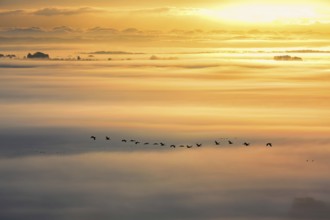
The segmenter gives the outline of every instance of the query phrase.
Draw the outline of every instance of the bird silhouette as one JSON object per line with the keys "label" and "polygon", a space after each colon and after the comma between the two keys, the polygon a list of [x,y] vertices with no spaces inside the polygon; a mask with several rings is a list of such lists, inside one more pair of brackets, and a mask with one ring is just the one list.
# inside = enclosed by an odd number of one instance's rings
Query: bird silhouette
{"label": "bird silhouette", "polygon": [[201,147],[203,145],[200,143],[196,143],[197,148],[198,147]]}
{"label": "bird silhouette", "polygon": [[95,136],[91,136],[90,138],[96,140],[96,137]]}
{"label": "bird silhouette", "polygon": [[228,141],[229,144],[233,144],[233,142],[229,140]]}
{"label": "bird silhouette", "polygon": [[177,146],[173,145],[170,145],[171,148],[175,148]]}
{"label": "bird silhouette", "polygon": [[161,142],[160,144],[161,146],[165,146],[165,144]]}
{"label": "bird silhouette", "polygon": [[106,136],[106,140],[110,140],[110,137]]}
{"label": "bird silhouette", "polygon": [[272,147],[272,143],[267,143],[266,146]]}
{"label": "bird silhouette", "polygon": [[192,148],[194,146],[190,145],[185,146],[188,148]]}
{"label": "bird silhouette", "polygon": [[220,142],[215,141],[216,146],[217,145],[220,145]]}
{"label": "bird silhouette", "polygon": [[122,142],[127,142],[127,140],[126,139],[122,139]]}
{"label": "bird silhouette", "polygon": [[248,146],[250,145],[250,143],[244,142],[243,145]]}
{"label": "bird silhouette", "polygon": [[130,139],[130,142],[134,142],[136,141],[132,139],[131,141]]}
{"label": "bird silhouette", "polygon": [[145,141],[144,145],[148,145],[150,143],[146,142]]}
{"label": "bird silhouette", "polygon": [[141,142],[137,141],[136,140],[135,144],[139,144]]}

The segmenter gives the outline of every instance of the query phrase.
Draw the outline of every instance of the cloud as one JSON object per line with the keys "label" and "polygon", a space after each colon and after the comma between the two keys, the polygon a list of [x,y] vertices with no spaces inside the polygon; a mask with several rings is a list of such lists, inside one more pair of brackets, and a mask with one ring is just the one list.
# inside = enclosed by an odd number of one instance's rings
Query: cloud
{"label": "cloud", "polygon": [[146,14],[144,15],[153,14],[158,14],[156,15],[163,14],[174,15],[181,16],[200,15],[203,10],[206,10],[201,8],[196,8],[178,7],[156,7],[154,8],[145,8],[136,10],[132,10],[120,11],[122,12],[126,12],[134,14]]}
{"label": "cloud", "polygon": [[65,36],[65,34],[70,33],[75,34],[79,34],[83,31],[67,26],[58,26],[48,29],[47,29],[39,27],[22,27],[4,28],[0,29],[0,33],[4,36],[16,36],[22,38],[29,36],[39,38],[37,37],[52,36]]}
{"label": "cloud", "polygon": [[71,24],[67,26],[57,26],[48,28],[40,27],[28,27],[0,28],[0,37],[4,42],[13,43],[24,42],[28,43],[41,42],[51,43],[56,42],[68,42],[66,43],[76,42],[87,43],[85,42],[99,43],[103,42],[110,43],[130,43],[145,45],[146,42],[155,47],[164,46],[176,47],[178,46],[182,47],[209,48],[221,47],[234,48],[250,48],[257,47],[262,48],[281,47],[300,47],[303,43],[305,47],[318,47],[327,46],[326,33],[312,36],[303,40],[296,34],[292,32],[282,32],[270,33],[262,30],[258,33],[242,31],[211,31],[195,29],[175,29],[171,31],[161,30],[155,30],[141,29],[133,26],[129,28],[119,29],[108,27],[97,26],[92,28],[78,28]]}
{"label": "cloud", "polygon": [[130,52],[122,51],[97,51],[93,52],[90,52],[86,54],[99,54],[106,55],[110,55],[117,54],[115,55],[121,54],[119,55],[127,54],[125,55],[130,54],[130,55],[135,54],[145,54],[143,53]]}
{"label": "cloud", "polygon": [[47,7],[49,8],[45,8],[30,10],[21,10],[23,9],[15,10],[4,10],[0,11],[0,16],[10,16],[15,15],[13,16],[22,15],[26,15],[47,16],[67,16],[81,14],[91,13],[95,13],[106,12],[106,10],[91,7],[71,8],[65,8]]}
{"label": "cloud", "polygon": [[155,8],[150,8],[134,10],[113,10],[96,8],[92,7],[70,8],[50,7],[46,7],[48,8],[43,8],[32,10],[4,10],[0,11],[0,16],[27,14],[41,16],[67,16],[80,14],[93,13],[99,13],[106,12],[114,14],[141,14],[139,15],[148,14],[166,14],[171,13],[176,14],[180,14],[180,11],[187,12],[187,9],[183,9],[167,7]]}
{"label": "cloud", "polygon": [[17,15],[25,14],[26,12],[23,10],[10,10],[6,11],[0,11],[0,16],[4,16]]}
{"label": "cloud", "polygon": [[138,34],[142,32],[135,28],[128,28],[123,30],[122,29],[122,33],[129,34]]}
{"label": "cloud", "polygon": [[330,219],[330,208],[329,204],[328,204],[323,201],[314,199],[315,198],[308,197],[304,197],[302,198],[295,198],[293,201],[289,214],[292,219],[306,219],[313,220]]}
{"label": "cloud", "polygon": [[176,60],[179,58],[175,57],[159,57],[155,55],[153,55],[148,59],[153,60]]}
{"label": "cloud", "polygon": [[44,33],[45,31],[45,30],[39,27],[15,27],[13,28],[9,28],[1,29],[0,32],[7,34],[35,34]]}
{"label": "cloud", "polygon": [[[239,158],[238,152],[230,152],[222,149],[212,150],[164,152],[118,152],[62,156],[14,158],[0,160],[1,189],[0,206],[0,219],[78,219],[82,220],[94,218],[99,219],[158,219],[163,220],[196,219],[215,220],[213,219],[243,220],[285,219],[289,196],[311,186],[307,183],[303,184],[298,189],[293,186],[302,182],[295,175],[295,168],[286,174],[288,167],[281,167],[281,172],[270,172],[274,167],[260,165],[244,159],[252,156],[244,152]],[[278,184],[277,180],[281,177],[288,181],[289,185]],[[89,149],[95,148],[95,143],[90,143]],[[253,166],[258,166],[258,172],[253,172]],[[260,157],[256,157],[253,161],[259,161]],[[207,160],[199,160],[195,158],[207,158]],[[327,176],[323,176],[322,180],[326,181]],[[318,184],[314,189],[320,189]],[[113,147],[108,144],[107,148]],[[72,139],[79,137],[75,135]]]}
{"label": "cloud", "polygon": [[44,8],[33,12],[34,15],[47,16],[53,16],[64,15],[64,16],[81,14],[90,13],[95,13],[104,12],[104,10],[90,7],[81,7],[83,8],[74,9],[70,9],[52,8]]}
{"label": "cloud", "polygon": [[97,27],[92,27],[94,28],[90,28],[86,31],[92,33],[107,33],[114,34],[118,33],[118,30],[113,28],[109,28]]}
{"label": "cloud", "polygon": [[76,30],[70,27],[66,26],[57,26],[59,27],[55,27],[51,30],[54,32],[59,33],[71,33],[76,31]]}
{"label": "cloud", "polygon": [[131,16],[129,15],[158,15],[162,14],[164,15],[179,16],[183,16],[200,15],[204,9],[198,8],[172,7],[158,7],[152,8],[130,9],[117,9],[89,7],[72,8],[56,7],[47,7],[45,8],[34,9],[28,10],[4,10],[0,11],[0,16],[25,14],[29,15],[46,16],[67,16],[80,14],[93,13],[109,13],[117,15],[120,14]]}
{"label": "cloud", "polygon": [[170,7],[161,7],[159,8],[155,8],[143,9],[135,10],[131,10],[130,13],[141,14],[157,14],[168,13],[172,11],[174,9]]}

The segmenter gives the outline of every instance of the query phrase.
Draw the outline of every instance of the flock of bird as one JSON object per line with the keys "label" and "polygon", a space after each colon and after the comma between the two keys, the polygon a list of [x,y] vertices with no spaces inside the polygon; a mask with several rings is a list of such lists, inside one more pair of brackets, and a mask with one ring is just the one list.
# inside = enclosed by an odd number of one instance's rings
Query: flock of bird
{"label": "flock of bird", "polygon": [[[193,148],[194,146],[199,148],[200,147],[204,146],[203,145],[202,143],[196,143],[193,145],[183,145],[185,144],[177,145],[173,144],[167,145],[166,143],[162,142],[156,142],[152,143],[148,142],[143,142],[133,139],[122,139],[121,142],[126,143],[131,143],[137,145],[142,144],[140,145],[145,145],[164,146],[169,146],[170,148],[174,148],[178,147],[183,148]],[[230,144],[228,145],[233,145],[234,143],[232,140],[226,139],[225,142],[217,140],[214,141],[214,145],[219,146],[225,143]],[[251,146],[251,143],[249,142],[244,142],[241,144],[247,147]],[[273,143],[269,142],[264,145],[267,147],[273,147]],[[108,141],[112,140],[111,139],[109,136],[105,136],[105,140]],[[95,141],[96,141],[96,136],[91,136],[90,138]],[[307,163],[312,162],[313,164],[314,160],[306,160]]]}
{"label": "flock of bird", "polygon": [[[141,145],[168,146],[171,148],[177,148],[175,147],[186,148],[193,148],[194,146],[198,147],[198,148],[203,146],[203,144],[201,143],[196,143],[193,145],[182,145],[184,144],[178,145],[173,145],[175,144],[167,145],[166,143],[162,142],[156,142],[152,143],[148,142],[143,142],[133,139],[130,140],[126,139],[122,139],[121,142],[126,143],[131,143],[137,145],[141,144]],[[223,141],[215,140],[214,143],[216,146],[224,144],[225,143]],[[233,146],[234,142],[228,139],[224,141],[226,143]],[[242,145],[248,147],[252,144],[248,142],[243,142]],[[273,147],[273,143],[269,142],[264,146],[269,147]],[[111,141],[111,139],[109,136],[105,136],[105,140],[107,141]],[[89,137],[94,141],[96,141],[96,136],[93,136],[93,135]],[[312,163],[315,161],[313,160],[306,160],[307,163]],[[47,152],[40,151],[39,153],[41,154],[45,154]]]}
{"label": "flock of bird", "polygon": [[[130,140],[126,139],[122,139],[121,142],[126,143],[132,143],[136,145],[142,144],[140,145],[142,145],[167,146],[164,142],[154,142],[156,143],[143,142],[133,139]],[[194,146],[198,147],[202,147],[203,144],[201,143],[197,143],[193,145],[186,145],[180,144],[182,145],[176,145],[172,144],[168,145],[171,148],[182,147],[182,148],[186,147],[187,148],[191,148]],[[241,144],[247,147],[250,146],[250,143],[248,142],[244,142]],[[229,140],[226,140],[226,142],[230,145],[234,144],[233,141]],[[266,142],[266,147],[271,147],[273,146],[272,143],[268,142],[267,144]],[[215,145],[220,145],[221,143],[220,141],[216,140],[214,142]],[[111,139],[108,135],[107,137],[106,135],[105,140],[110,141]],[[94,141],[96,140],[96,136],[91,136],[90,138],[94,140]]]}

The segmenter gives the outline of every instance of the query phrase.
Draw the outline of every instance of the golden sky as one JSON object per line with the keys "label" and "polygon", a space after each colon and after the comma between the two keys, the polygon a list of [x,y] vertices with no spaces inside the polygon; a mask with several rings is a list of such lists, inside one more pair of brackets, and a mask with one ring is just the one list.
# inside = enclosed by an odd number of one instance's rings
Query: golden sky
{"label": "golden sky", "polygon": [[142,29],[155,29],[160,30],[183,29],[215,29],[221,27],[236,26],[248,26],[265,25],[269,26],[284,25],[310,25],[318,22],[325,23],[330,21],[329,4],[326,0],[305,0],[301,1],[289,0],[290,1],[276,0],[265,1],[257,0],[220,1],[210,0],[199,0],[195,1],[179,0],[167,0],[163,1],[147,0],[135,1],[131,0],[115,1],[100,0],[96,1],[85,0],[69,1],[59,0],[54,3],[54,1],[36,0],[32,1],[14,0],[1,0],[0,5],[1,27],[19,27],[36,26],[46,28],[58,26],[67,26],[81,28],[87,28],[99,26],[104,27],[111,27],[121,29],[131,27]]}
{"label": "golden sky", "polygon": [[130,0],[115,1],[101,0],[96,1],[86,0],[67,1],[61,0],[56,1],[36,0],[32,1],[14,0],[1,0],[0,5],[0,39],[8,45],[12,43],[41,43],[48,44],[52,42],[69,44],[81,42],[93,44],[98,43],[105,43],[113,46],[118,45],[144,47],[175,47],[179,46],[186,47],[257,48],[266,48],[311,47],[315,48],[328,47],[328,37],[330,33],[330,2],[323,0],[271,0],[267,1],[255,0],[220,1],[210,0],[197,0],[193,1],[181,0],[167,0],[163,1],[151,0],[134,1]]}

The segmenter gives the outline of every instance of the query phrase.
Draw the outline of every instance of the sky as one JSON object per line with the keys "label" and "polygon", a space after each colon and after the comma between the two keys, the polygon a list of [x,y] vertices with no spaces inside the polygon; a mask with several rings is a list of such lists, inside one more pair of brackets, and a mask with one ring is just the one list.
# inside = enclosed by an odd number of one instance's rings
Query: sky
{"label": "sky", "polygon": [[121,48],[147,47],[160,48],[182,47],[189,48],[257,48],[298,48],[302,46],[314,48],[325,48],[328,44],[328,37],[330,33],[330,4],[326,1],[272,1],[254,1],[250,0],[232,1],[215,1],[211,0],[203,1],[151,1],[147,0],[139,1],[89,1],[85,0],[69,1],[43,1],[9,1],[5,0],[0,2],[0,38],[4,43],[0,48],[4,51],[13,51],[24,48],[10,45],[32,45],[41,44],[48,45],[55,43],[67,44],[66,48],[71,48],[74,44],[83,43],[85,48],[91,44],[100,44],[98,48],[111,47],[116,49]]}
{"label": "sky", "polygon": [[250,0],[232,1],[215,1],[211,0],[203,1],[174,1],[170,0],[164,1],[152,1],[146,0],[138,1],[132,1],[128,0],[122,1],[89,1],[85,0],[69,1],[56,1],[56,5],[51,1],[9,1],[3,0],[0,4],[1,27],[22,27],[35,26],[47,28],[64,25],[79,28],[89,28],[97,26],[108,27],[123,29],[131,27],[135,28],[144,29],[170,30],[175,28],[188,29],[210,29],[219,28],[219,26],[236,25],[241,27],[247,24],[251,26],[257,25],[270,24],[274,25],[278,24],[309,25],[313,24],[317,22],[325,23],[329,22],[329,3],[325,1],[254,1]]}

